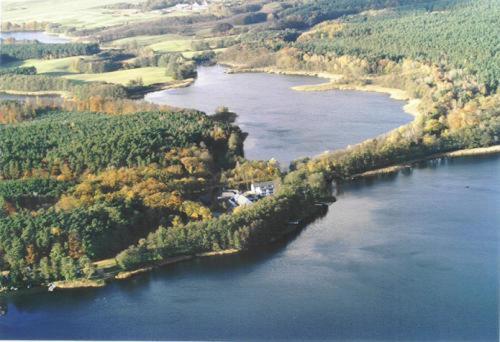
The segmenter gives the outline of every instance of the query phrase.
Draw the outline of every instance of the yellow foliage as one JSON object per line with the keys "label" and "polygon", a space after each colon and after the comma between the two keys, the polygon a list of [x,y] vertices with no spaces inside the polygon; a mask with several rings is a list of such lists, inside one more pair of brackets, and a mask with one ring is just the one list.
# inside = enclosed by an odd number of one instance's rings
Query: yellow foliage
{"label": "yellow foliage", "polygon": [[200,220],[204,221],[208,220],[212,218],[212,215],[209,209],[203,206],[198,203],[191,201],[186,201],[182,203],[182,210],[190,219],[195,220]]}
{"label": "yellow foliage", "polygon": [[423,144],[427,146],[431,146],[435,144],[437,141],[436,137],[431,135],[425,135],[423,139]]}
{"label": "yellow foliage", "polygon": [[80,202],[75,198],[71,196],[65,195],[63,195],[59,200],[56,205],[56,208],[59,210],[68,211],[80,206]]}
{"label": "yellow foliage", "polygon": [[226,133],[223,128],[219,127],[220,126],[215,126],[212,131],[211,134],[211,135],[216,141],[219,140],[223,140],[227,139]]}
{"label": "yellow foliage", "polygon": [[61,229],[60,227],[52,227],[51,230],[51,234],[55,236],[57,236],[61,235],[62,230]]}

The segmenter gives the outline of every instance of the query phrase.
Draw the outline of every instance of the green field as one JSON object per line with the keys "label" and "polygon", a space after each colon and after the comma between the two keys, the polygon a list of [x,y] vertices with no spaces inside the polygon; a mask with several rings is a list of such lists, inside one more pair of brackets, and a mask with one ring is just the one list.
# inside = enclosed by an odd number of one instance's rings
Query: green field
{"label": "green field", "polygon": [[186,51],[181,54],[186,58],[191,58],[195,55],[202,52],[209,51],[214,51],[215,53],[219,53],[224,51],[228,48],[221,48],[217,49],[214,49],[202,51]]}
{"label": "green field", "polygon": [[[151,49],[156,52],[182,52],[186,58],[190,58],[194,53],[202,51],[194,51],[192,48],[192,43],[195,42],[206,41],[210,43],[218,39],[216,38],[199,39],[192,36],[185,36],[173,34],[168,34],[164,35],[145,35],[115,40],[106,46],[117,48],[135,44],[139,47],[146,47]],[[223,51],[223,49],[214,49],[215,52]]]}
{"label": "green field", "polygon": [[182,52],[191,51],[191,44],[193,40],[189,38],[185,38],[183,39],[176,39],[163,41],[155,44],[149,45],[150,48],[155,51],[162,52]]}
{"label": "green field", "polygon": [[111,72],[94,74],[78,74],[66,75],[62,77],[70,79],[84,81],[88,82],[93,81],[99,81],[118,84],[126,85],[129,81],[141,78],[144,85],[149,85],[159,83],[165,83],[174,80],[170,77],[165,75],[165,69],[157,67],[147,67],[141,68],[115,71]]}
{"label": "green field", "polygon": [[[2,20],[17,23],[30,22],[32,21],[58,23],[67,26],[81,28],[105,27],[140,21],[146,21],[166,16],[159,11],[153,11],[143,12],[137,9],[109,9],[103,8],[103,6],[126,2],[132,4],[143,3],[143,0],[32,0],[2,0],[1,4]],[[170,15],[186,15],[183,13],[171,13]]]}
{"label": "green field", "polygon": [[163,35],[145,35],[137,36],[115,40],[105,46],[117,48],[126,46],[134,43],[141,47],[149,46],[151,45],[169,41],[173,41],[190,39],[190,37],[173,34],[167,34]]}
{"label": "green field", "polygon": [[72,62],[78,60],[81,56],[70,57],[64,58],[47,60],[35,59],[29,59],[23,61],[8,63],[1,66],[7,68],[16,67],[30,67],[32,66],[36,68],[38,74],[46,74],[59,75],[73,73],[77,73],[72,67]]}

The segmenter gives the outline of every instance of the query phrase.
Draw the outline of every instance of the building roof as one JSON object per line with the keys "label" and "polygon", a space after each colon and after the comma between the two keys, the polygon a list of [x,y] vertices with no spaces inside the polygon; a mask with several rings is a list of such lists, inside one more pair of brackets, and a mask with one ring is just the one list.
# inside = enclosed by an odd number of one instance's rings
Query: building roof
{"label": "building roof", "polygon": [[261,188],[263,187],[274,186],[274,181],[268,181],[264,182],[256,182],[251,184],[255,187],[261,187]]}

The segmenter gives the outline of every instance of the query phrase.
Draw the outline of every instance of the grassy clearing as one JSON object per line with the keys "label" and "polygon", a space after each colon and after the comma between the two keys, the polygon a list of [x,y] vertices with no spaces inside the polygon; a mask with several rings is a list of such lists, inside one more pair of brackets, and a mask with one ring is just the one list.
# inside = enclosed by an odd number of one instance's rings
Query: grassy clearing
{"label": "grassy clearing", "polygon": [[200,51],[187,51],[182,53],[182,55],[186,58],[191,58],[195,55],[199,53],[210,51],[214,51],[215,53],[219,53],[224,51],[228,48],[217,48],[219,49],[215,49]]}
{"label": "grassy clearing", "polygon": [[106,46],[117,47],[121,47],[126,46],[130,44],[136,43],[138,46],[143,47],[163,42],[167,41],[188,39],[189,37],[173,34],[166,34],[164,35],[144,35],[119,39],[111,42]]}
{"label": "grassy clearing", "polygon": [[165,75],[165,69],[157,67],[147,67],[141,68],[115,71],[111,72],[95,74],[82,74],[66,75],[62,77],[70,79],[84,81],[84,82],[97,81],[126,85],[129,81],[139,79],[137,78],[142,78],[143,84],[148,85],[173,81],[171,77]]}
{"label": "grassy clearing", "polygon": [[191,44],[193,40],[188,38],[184,38],[186,39],[169,40],[163,41],[155,44],[149,45],[150,48],[155,51],[162,52],[180,52],[191,51]]}
{"label": "grassy clearing", "polygon": [[[148,47],[157,52],[181,52],[187,58],[191,58],[194,54],[210,50],[205,50],[197,51],[193,50],[192,46],[193,42],[198,42],[205,41],[214,46],[213,42],[217,40],[217,38],[199,39],[194,39],[190,37],[182,37],[184,38],[166,40],[153,44],[149,45]],[[220,52],[225,50],[227,48],[218,48],[216,49],[210,49],[215,52]]]}
{"label": "grassy clearing", "polygon": [[116,259],[114,258],[109,258],[111,259],[106,259],[95,262],[94,265],[97,269],[101,270],[113,268],[117,266]]}
{"label": "grassy clearing", "polygon": [[2,65],[1,68],[22,67],[29,67],[33,66],[37,69],[37,73],[42,74],[48,74],[59,75],[76,73],[77,71],[72,68],[72,63],[82,57],[80,56],[70,57],[64,58],[47,60],[37,59],[30,59],[22,61],[9,63]]}

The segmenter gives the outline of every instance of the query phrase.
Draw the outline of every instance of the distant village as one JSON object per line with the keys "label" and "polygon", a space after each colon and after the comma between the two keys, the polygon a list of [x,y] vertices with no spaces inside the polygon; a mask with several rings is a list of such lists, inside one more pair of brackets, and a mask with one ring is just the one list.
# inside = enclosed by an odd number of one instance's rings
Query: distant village
{"label": "distant village", "polygon": [[163,13],[170,13],[178,11],[200,11],[208,9],[209,5],[207,1],[195,1],[194,3],[190,4],[178,4],[174,6],[165,9],[159,10]]}

